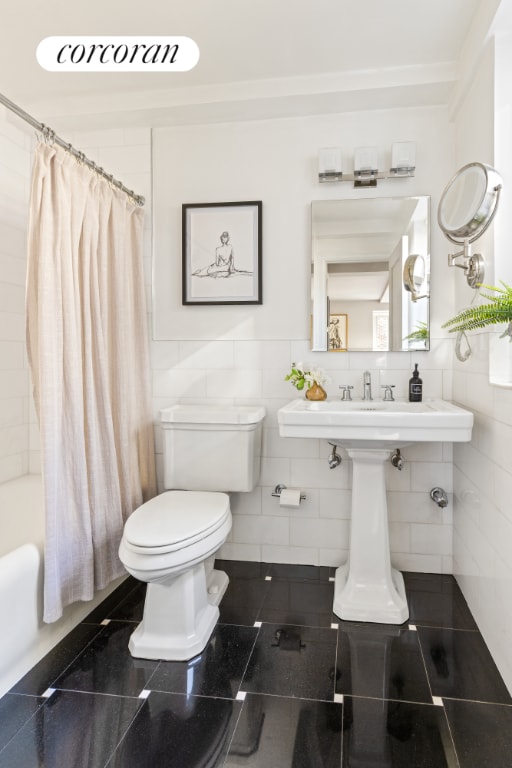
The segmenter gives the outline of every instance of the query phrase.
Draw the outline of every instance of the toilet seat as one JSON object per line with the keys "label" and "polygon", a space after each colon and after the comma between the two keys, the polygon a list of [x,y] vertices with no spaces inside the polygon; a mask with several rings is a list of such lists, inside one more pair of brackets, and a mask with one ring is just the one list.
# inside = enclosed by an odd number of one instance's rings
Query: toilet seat
{"label": "toilet seat", "polygon": [[189,546],[208,537],[224,525],[230,516],[229,495],[219,492],[187,491],[171,490],[156,496],[135,510],[125,523],[123,539],[124,546],[131,552],[143,555],[155,555],[169,553]]}

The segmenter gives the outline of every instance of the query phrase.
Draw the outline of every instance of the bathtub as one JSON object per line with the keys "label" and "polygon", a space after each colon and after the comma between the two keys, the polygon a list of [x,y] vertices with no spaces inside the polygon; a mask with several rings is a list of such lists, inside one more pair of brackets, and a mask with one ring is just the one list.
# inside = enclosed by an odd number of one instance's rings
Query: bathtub
{"label": "bathtub", "polygon": [[43,567],[44,521],[41,476],[33,474],[24,476],[0,485],[0,614],[2,618],[0,637],[0,697],[8,690],[119,584],[122,579],[114,582],[88,602],[80,602],[67,607],[61,619],[51,624],[43,624]]}

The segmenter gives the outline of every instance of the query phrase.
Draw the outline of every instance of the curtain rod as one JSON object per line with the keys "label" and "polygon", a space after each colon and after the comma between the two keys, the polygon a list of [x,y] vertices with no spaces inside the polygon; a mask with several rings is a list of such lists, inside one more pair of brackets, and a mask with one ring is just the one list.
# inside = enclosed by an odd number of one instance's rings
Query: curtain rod
{"label": "curtain rod", "polygon": [[37,121],[27,113],[0,93],[0,103],[2,104],[33,127],[42,134],[44,140],[50,143],[55,143],[64,149],[72,155],[81,163],[85,165],[102,177],[106,179],[107,181],[133,199],[136,204],[142,207],[146,199],[130,190],[112,176],[106,173],[103,168],[97,166],[95,162],[88,159],[83,152],[78,151],[69,143],[64,142],[54,131],[44,124]]}

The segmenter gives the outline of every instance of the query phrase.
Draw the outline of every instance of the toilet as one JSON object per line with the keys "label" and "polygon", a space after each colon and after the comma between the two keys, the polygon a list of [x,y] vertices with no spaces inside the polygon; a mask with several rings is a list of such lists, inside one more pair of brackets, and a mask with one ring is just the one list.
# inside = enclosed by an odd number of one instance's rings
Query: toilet
{"label": "toilet", "polygon": [[259,481],[262,426],[265,410],[259,406],[174,405],[161,411],[165,491],[137,508],[126,521],[118,555],[129,574],[148,584],[142,621],[131,635],[129,645],[130,654],[138,659],[187,660],[200,653],[206,646],[219,617],[219,604],[228,585],[228,575],[214,568],[215,554],[225,541],[232,526],[229,492],[251,492]]}

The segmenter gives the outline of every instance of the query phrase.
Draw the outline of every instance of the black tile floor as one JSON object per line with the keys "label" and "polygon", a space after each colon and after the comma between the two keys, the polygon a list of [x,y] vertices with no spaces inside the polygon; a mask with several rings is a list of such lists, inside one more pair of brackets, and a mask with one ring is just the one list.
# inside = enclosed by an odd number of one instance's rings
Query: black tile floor
{"label": "black tile floor", "polygon": [[144,586],[130,578],[0,700],[0,768],[238,768],[482,768],[512,768],[512,701],[454,579],[446,575],[404,574],[411,619],[402,626],[345,623],[332,614],[332,569],[223,561],[217,563],[231,578],[222,603],[220,621],[205,651],[188,662],[162,662],[132,659],[127,649],[128,637],[143,614]]}

